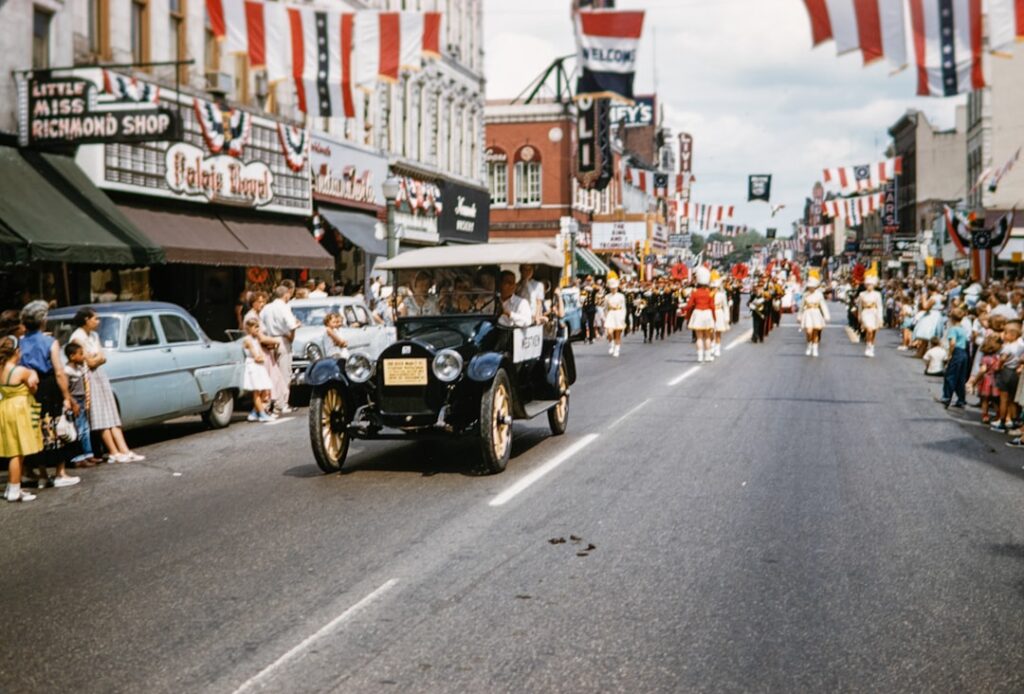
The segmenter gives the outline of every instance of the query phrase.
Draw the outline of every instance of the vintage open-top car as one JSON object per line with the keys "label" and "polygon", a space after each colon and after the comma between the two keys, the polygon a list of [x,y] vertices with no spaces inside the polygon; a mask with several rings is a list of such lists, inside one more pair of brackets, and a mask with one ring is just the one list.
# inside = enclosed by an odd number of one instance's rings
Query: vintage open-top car
{"label": "vintage open-top car", "polygon": [[430,248],[405,253],[378,267],[391,272],[398,339],[376,358],[354,350],[346,360],[320,360],[310,365],[305,380],[312,388],[309,416],[311,443],[317,463],[326,472],[338,472],[344,464],[351,439],[399,439],[477,436],[481,445],[481,472],[496,473],[505,470],[512,448],[513,422],[546,415],[553,435],[565,432],[569,414],[570,387],[577,379],[572,347],[556,327],[536,323],[517,328],[505,312],[500,294],[502,271],[514,271],[518,279],[521,265],[533,266],[536,279],[546,278],[557,285],[564,258],[554,249],[539,242]]}

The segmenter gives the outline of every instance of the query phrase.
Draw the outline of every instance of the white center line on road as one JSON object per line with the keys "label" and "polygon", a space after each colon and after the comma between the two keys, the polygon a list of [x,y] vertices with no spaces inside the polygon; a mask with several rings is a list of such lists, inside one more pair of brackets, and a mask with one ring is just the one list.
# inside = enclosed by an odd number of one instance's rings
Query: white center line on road
{"label": "white center line on road", "polygon": [[725,346],[725,351],[729,351],[733,349],[738,346],[747,342],[752,338],[753,332],[752,330],[749,330],[735,340],[726,347]]}
{"label": "white center line on road", "polygon": [[289,661],[300,655],[314,642],[331,631],[384,594],[398,583],[397,579],[390,579],[371,593],[355,604],[350,607],[310,636],[288,651],[259,673],[245,682],[235,690],[234,694],[239,694],[250,690],[266,681],[276,670]]}
{"label": "white center line on road", "polygon": [[614,428],[636,413],[652,401],[651,399],[647,399],[629,411],[609,426],[608,429],[612,429]]}
{"label": "white center line on road", "polygon": [[492,499],[488,504],[492,507],[498,507],[502,506],[546,475],[574,456],[600,437],[596,434],[588,434],[555,457],[529,473]]}
{"label": "white center line on road", "polygon": [[673,387],[678,385],[688,378],[695,374],[700,370],[700,366],[695,366],[690,369],[668,383],[668,387]]}

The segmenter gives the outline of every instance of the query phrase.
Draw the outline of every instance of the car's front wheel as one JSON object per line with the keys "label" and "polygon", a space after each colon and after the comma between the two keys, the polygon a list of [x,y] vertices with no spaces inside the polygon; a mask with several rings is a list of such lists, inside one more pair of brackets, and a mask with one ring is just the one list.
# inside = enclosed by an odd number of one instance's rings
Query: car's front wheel
{"label": "car's front wheel", "polygon": [[569,413],[569,384],[565,364],[563,363],[559,366],[558,377],[558,386],[561,396],[557,405],[548,411],[548,418],[549,424],[552,434],[557,436],[564,434],[567,428]]}
{"label": "car's front wheel", "polygon": [[314,456],[318,465],[322,471],[328,474],[340,472],[347,456],[350,440],[347,429],[348,420],[344,396],[339,388],[335,386],[315,389],[311,396],[309,408],[309,433]]}
{"label": "car's front wheel", "polygon": [[219,429],[226,428],[231,422],[234,409],[234,393],[229,390],[223,390],[218,392],[214,398],[210,409],[203,413],[203,420],[210,427],[214,429]]}
{"label": "car's front wheel", "polygon": [[499,369],[494,378],[490,388],[481,398],[480,431],[480,440],[482,457],[481,472],[488,474],[496,474],[505,471],[511,452],[513,431],[512,400],[510,382],[504,369]]}

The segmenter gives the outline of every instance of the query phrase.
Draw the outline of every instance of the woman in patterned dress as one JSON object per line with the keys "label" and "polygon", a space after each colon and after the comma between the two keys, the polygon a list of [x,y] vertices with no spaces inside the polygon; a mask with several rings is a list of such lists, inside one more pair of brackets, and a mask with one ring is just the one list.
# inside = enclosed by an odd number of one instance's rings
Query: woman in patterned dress
{"label": "woman in patterned dress", "polygon": [[90,428],[94,431],[99,430],[108,453],[108,462],[115,463],[141,462],[145,457],[131,451],[125,441],[116,401],[109,381],[102,367],[107,361],[101,345],[100,337],[97,331],[100,325],[100,319],[95,310],[90,307],[83,307],[75,315],[74,322],[77,327],[69,340],[82,346],[86,356],[86,363],[90,370],[89,379],[91,392]]}

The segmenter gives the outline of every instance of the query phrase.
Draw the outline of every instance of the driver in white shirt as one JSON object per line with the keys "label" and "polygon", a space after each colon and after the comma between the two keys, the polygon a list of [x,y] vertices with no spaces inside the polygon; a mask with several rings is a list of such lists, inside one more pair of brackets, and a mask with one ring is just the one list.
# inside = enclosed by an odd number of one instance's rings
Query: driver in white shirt
{"label": "driver in white shirt", "polygon": [[516,294],[517,282],[515,274],[509,270],[501,273],[499,289],[502,308],[502,314],[499,318],[498,324],[507,327],[528,327],[533,324],[534,312],[529,302]]}

